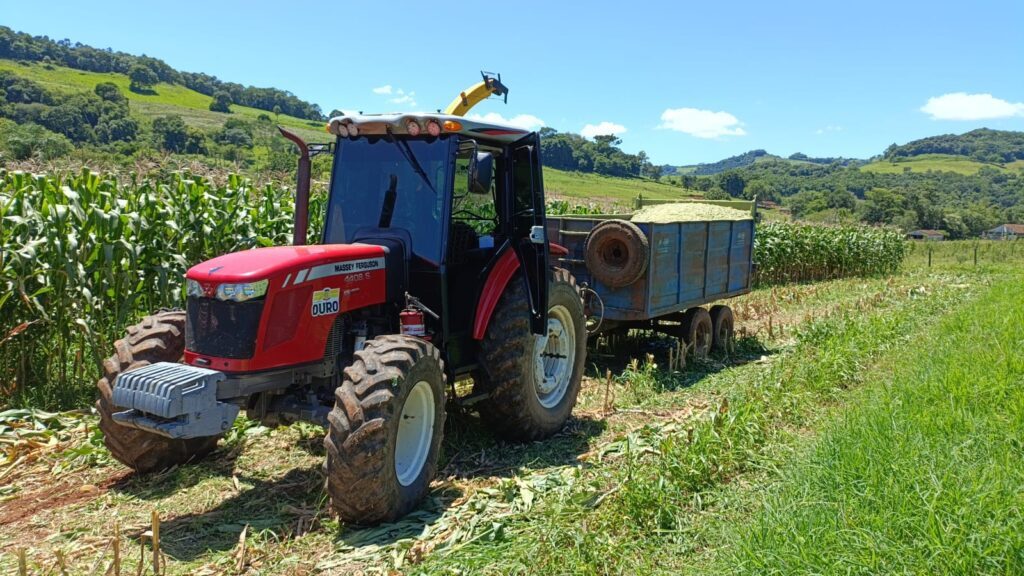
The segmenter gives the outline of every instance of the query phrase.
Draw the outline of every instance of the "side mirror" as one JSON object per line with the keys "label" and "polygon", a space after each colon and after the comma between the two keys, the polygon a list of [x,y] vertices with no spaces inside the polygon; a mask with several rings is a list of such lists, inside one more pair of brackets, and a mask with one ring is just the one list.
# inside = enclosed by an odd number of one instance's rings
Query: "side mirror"
{"label": "side mirror", "polygon": [[478,194],[486,194],[490,193],[493,176],[494,161],[492,153],[476,153],[471,158],[468,173],[468,188],[470,192]]}

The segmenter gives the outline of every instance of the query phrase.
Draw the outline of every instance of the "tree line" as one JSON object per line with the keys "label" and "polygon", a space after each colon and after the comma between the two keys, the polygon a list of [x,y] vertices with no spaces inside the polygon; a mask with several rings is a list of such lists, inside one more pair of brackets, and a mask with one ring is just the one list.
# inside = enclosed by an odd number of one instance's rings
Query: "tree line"
{"label": "tree line", "polygon": [[968,157],[981,162],[998,163],[1010,162],[1024,158],[1024,132],[1004,131],[981,128],[960,135],[946,134],[916,140],[903,145],[893,144],[886,149],[884,157],[890,160],[927,154],[948,154]]}
{"label": "tree line", "polygon": [[67,144],[62,144],[60,139],[37,132],[37,136],[51,139],[50,145],[54,147],[47,155],[58,155],[71,144],[109,144],[134,141],[139,131],[138,122],[129,116],[128,102],[117,86],[111,83],[99,83],[92,93],[55,94],[36,83],[9,72],[0,71],[0,117],[7,118],[18,124],[34,124],[63,137]]}
{"label": "tree line", "polygon": [[0,156],[21,160],[32,158],[54,159],[71,153],[125,158],[156,153],[169,153],[207,156],[242,163],[252,163],[259,145],[264,167],[276,170],[290,170],[295,166],[290,144],[277,136],[271,116],[263,113],[254,121],[230,116],[219,129],[205,130],[187,125],[179,115],[169,114],[142,121],[130,116],[128,100],[117,85],[107,82],[97,84],[93,91],[69,94],[51,92],[40,84],[10,72],[0,71]]}
{"label": "tree line", "polygon": [[783,160],[766,160],[711,176],[678,175],[671,180],[686,188],[703,191],[710,198],[756,198],[780,203],[799,219],[815,221],[861,221],[866,223],[895,226],[905,231],[924,228],[946,231],[951,239],[973,237],[1001,223],[1024,223],[1024,173],[986,167],[972,175],[932,171],[891,174],[862,171],[856,166],[844,166],[837,162],[827,165],[788,162]]}
{"label": "tree line", "polygon": [[620,150],[621,139],[613,135],[598,135],[589,140],[578,134],[558,131],[548,126],[540,129],[542,157],[546,166],[562,170],[599,174],[620,177],[645,177],[657,179],[661,176],[663,167],[652,165],[645,152],[630,154]]}
{"label": "tree line", "polygon": [[44,36],[33,36],[0,25],[0,58],[49,63],[86,71],[107,73],[111,72],[129,75],[132,79],[134,88],[142,90],[159,82],[181,85],[214,98],[219,92],[227,95],[232,103],[277,113],[281,113],[310,120],[324,120],[325,116],[319,106],[302,100],[290,92],[273,88],[261,88],[223,81],[211,75],[178,71],[162,60],[144,55],[138,56],[108,49],[100,49],[65,39],[56,41]]}

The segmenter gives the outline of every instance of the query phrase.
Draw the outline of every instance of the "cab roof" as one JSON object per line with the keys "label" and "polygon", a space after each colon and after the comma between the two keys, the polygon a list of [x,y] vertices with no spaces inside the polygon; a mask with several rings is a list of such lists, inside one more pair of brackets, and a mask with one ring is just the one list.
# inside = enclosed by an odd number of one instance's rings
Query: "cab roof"
{"label": "cab roof", "polygon": [[348,136],[348,126],[355,125],[358,136],[365,135],[385,135],[390,127],[392,135],[408,135],[409,122],[416,121],[423,135],[428,132],[428,123],[436,122],[441,129],[441,133],[455,133],[473,138],[484,138],[505,143],[512,143],[528,135],[530,131],[510,125],[478,121],[459,116],[436,113],[403,113],[347,115],[334,117],[329,120],[326,130],[335,135]]}

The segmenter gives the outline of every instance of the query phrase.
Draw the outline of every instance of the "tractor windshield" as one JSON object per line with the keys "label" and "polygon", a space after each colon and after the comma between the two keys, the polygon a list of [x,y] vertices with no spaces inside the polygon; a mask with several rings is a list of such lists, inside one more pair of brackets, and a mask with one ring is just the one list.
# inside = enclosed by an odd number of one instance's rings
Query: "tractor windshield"
{"label": "tractor windshield", "polygon": [[[442,220],[445,197],[443,191],[448,189],[447,173],[452,165],[453,155],[448,137],[432,138],[404,138],[399,142],[382,137],[361,137],[357,139],[341,139],[336,153],[328,207],[328,214],[324,238],[325,243],[349,243],[361,231],[377,228],[382,224],[391,228],[408,230],[412,238],[412,250],[414,254],[434,263],[441,262]],[[393,207],[390,222],[382,222],[381,215],[386,209],[394,185]]]}

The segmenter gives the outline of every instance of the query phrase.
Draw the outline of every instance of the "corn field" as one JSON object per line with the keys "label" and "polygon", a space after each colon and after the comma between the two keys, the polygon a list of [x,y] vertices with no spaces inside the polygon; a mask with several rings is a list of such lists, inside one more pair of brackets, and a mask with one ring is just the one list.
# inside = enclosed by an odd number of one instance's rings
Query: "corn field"
{"label": "corn field", "polygon": [[[0,404],[43,406],[54,408],[80,407],[90,402],[100,365],[125,327],[147,312],[182,305],[183,274],[190,265],[223,253],[259,246],[290,243],[293,207],[291,192],[269,185],[257,189],[241,176],[228,176],[226,184],[218,187],[202,177],[180,173],[158,180],[133,176],[121,179],[84,170],[68,176],[43,176],[0,170]],[[311,199],[312,223],[323,221],[323,194]]]}
{"label": "corn field", "polygon": [[[290,190],[271,184],[257,187],[241,176],[229,175],[222,186],[192,172],[147,176],[98,174],[85,169],[73,174],[42,176],[0,168],[0,405],[70,408],[90,404],[103,358],[112,353],[113,343],[138,317],[161,308],[182,306],[183,275],[189,266],[220,254],[260,246],[290,243],[294,204]],[[905,248],[899,235],[890,231],[858,227],[835,228],[771,223],[758,225],[755,256],[760,284],[893,272],[899,266]],[[325,194],[314,192],[311,201],[311,238],[324,219]],[[553,213],[594,210],[554,200],[549,206]]]}
{"label": "corn field", "polygon": [[853,276],[866,276],[895,273],[905,257],[906,244],[901,233],[896,230],[853,225],[829,226],[777,222],[759,223],[755,233],[754,260],[756,267],[755,283],[761,285],[832,279]]}

